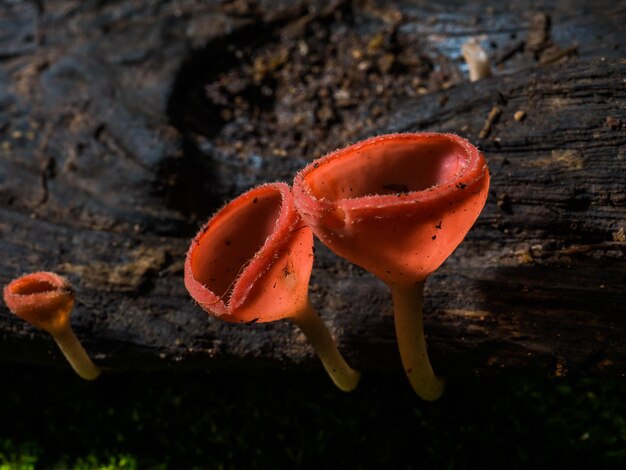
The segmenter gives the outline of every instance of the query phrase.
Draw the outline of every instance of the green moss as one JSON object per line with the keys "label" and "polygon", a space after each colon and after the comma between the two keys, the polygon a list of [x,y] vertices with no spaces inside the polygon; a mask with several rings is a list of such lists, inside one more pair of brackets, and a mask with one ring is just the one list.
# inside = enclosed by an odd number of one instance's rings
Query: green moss
{"label": "green moss", "polygon": [[0,440],[0,470],[10,470],[14,469],[27,470],[34,470],[37,462],[41,454],[41,451],[36,444],[27,442],[18,444],[14,442],[9,438]]}

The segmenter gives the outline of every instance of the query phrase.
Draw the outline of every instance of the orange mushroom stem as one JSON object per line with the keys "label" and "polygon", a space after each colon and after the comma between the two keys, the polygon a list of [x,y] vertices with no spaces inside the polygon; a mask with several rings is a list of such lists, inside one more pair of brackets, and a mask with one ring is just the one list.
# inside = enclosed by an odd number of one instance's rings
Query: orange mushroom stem
{"label": "orange mushroom stem", "polygon": [[86,380],[95,380],[100,374],[100,370],[91,360],[73,332],[69,319],[74,303],[74,293],[68,281],[64,278],[52,272],[37,272],[28,274],[14,280],[4,287],[4,299],[10,311],[18,317],[36,327],[46,331],[51,334],[72,367],[79,376]]}
{"label": "orange mushroom stem", "polygon": [[297,208],[304,220],[318,237],[334,252],[373,273],[388,285],[392,294],[397,337],[403,366],[411,384],[418,395],[427,400],[436,400],[443,391],[443,382],[435,376],[427,354],[423,328],[422,309],[424,284],[427,277],[439,267],[461,242],[479,215],[485,203],[489,184],[489,175],[484,156],[469,141],[452,134],[421,133],[417,134],[392,134],[372,138],[332,153],[312,163],[296,175],[293,189]]}
{"label": "orange mushroom stem", "polygon": [[329,331],[309,301],[308,288],[313,262],[313,236],[311,230],[304,225],[295,208],[290,187],[282,182],[258,186],[236,198],[215,214],[193,240],[187,254],[184,280],[189,293],[206,312],[224,321],[243,323],[268,322],[287,318],[293,321],[303,332],[316,351],[332,380],[342,391],[352,391],[356,386],[361,375],[349,367],[339,352]]}

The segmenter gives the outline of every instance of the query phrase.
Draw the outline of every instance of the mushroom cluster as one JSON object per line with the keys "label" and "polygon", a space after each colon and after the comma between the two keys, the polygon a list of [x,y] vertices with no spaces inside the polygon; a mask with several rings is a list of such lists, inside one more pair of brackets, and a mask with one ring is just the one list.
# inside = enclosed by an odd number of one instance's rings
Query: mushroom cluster
{"label": "mushroom cluster", "polygon": [[316,350],[330,376],[341,390],[350,391],[356,387],[360,375],[345,363],[329,333],[308,300],[308,284],[313,262],[313,234],[338,255],[368,270],[388,285],[392,296],[397,337],[403,366],[413,388],[424,400],[436,400],[443,391],[443,381],[435,376],[428,357],[424,336],[422,308],[424,283],[461,242],[479,215],[485,203],[489,185],[489,172],[483,155],[469,141],[452,134],[409,133],[378,136],[336,151],[313,162],[296,175],[292,191],[284,182],[262,185],[238,197],[213,216],[192,242],[185,262],[185,283],[190,294],[208,313],[226,321],[250,323],[289,318],[300,327]]}
{"label": "mushroom cluster", "polygon": [[[313,261],[313,234],[338,255],[364,268],[382,280],[390,289],[393,303],[396,332],[402,364],[413,390],[424,400],[435,400],[444,392],[443,380],[435,375],[428,356],[424,334],[422,310],[425,280],[437,269],[462,241],[484,207],[489,187],[489,173],[484,156],[467,140],[452,134],[430,133],[408,133],[378,136],[333,152],[311,163],[297,174],[292,188],[284,183],[265,184],[252,189],[228,203],[211,218],[191,242],[184,266],[184,283],[192,298],[210,315],[226,321],[247,324],[289,319],[297,325],[312,345],[333,382],[343,391],[353,391],[361,375],[346,363],[326,326],[311,304],[308,293]],[[14,314],[51,334],[78,375],[88,380],[96,379],[101,371],[91,360],[72,331],[69,320],[74,301],[74,293],[67,280],[51,272],[38,272],[16,279],[4,288],[4,301]]]}

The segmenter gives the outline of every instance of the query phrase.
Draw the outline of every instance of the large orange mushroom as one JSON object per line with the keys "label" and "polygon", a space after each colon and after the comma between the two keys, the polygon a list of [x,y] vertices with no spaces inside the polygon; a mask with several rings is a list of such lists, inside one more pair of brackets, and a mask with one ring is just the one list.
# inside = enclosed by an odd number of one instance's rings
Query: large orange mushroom
{"label": "large orange mushroom", "polygon": [[95,380],[100,374],[100,370],[91,360],[75,335],[71,327],[69,319],[74,303],[74,293],[68,281],[64,278],[52,272],[35,272],[16,279],[6,285],[3,292],[5,303],[13,314],[36,327],[48,332],[57,343],[67,360],[78,375],[85,380]]}
{"label": "large orange mushroom", "polygon": [[417,134],[406,133],[375,137],[336,151],[310,164],[296,175],[293,189],[297,207],[307,225],[334,252],[373,273],[388,285],[392,293],[396,330],[401,357],[405,371],[415,392],[426,400],[436,400],[443,391],[443,381],[435,376],[428,357],[424,336],[422,313],[424,284],[427,277],[439,267],[461,242],[479,215],[485,203],[489,184],[489,175],[484,156],[467,140],[452,134],[421,133]]}
{"label": "large orange mushroom", "polygon": [[329,331],[309,301],[308,289],[313,260],[313,236],[310,229],[303,223],[296,209],[290,187],[283,183],[273,183],[256,187],[233,200],[215,214],[192,241],[185,263],[185,284],[190,294],[206,312],[222,320],[243,323],[269,322],[286,318],[292,320],[303,332],[316,351],[332,380],[342,391],[352,391],[356,386],[361,375],[349,367],[339,352]]}

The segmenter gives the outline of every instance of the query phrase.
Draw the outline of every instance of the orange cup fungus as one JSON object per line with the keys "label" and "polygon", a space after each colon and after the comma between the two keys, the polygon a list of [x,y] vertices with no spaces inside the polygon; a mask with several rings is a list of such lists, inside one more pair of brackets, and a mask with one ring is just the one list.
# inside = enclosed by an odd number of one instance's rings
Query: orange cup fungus
{"label": "orange cup fungus", "polygon": [[74,303],[74,293],[68,281],[64,278],[52,272],[37,272],[26,275],[14,280],[4,287],[4,299],[10,311],[18,317],[36,327],[47,331],[55,340],[68,361],[78,375],[87,380],[95,380],[100,374],[100,370],[91,360],[76,337],[71,327],[69,319]]}
{"label": "orange cup fungus", "polygon": [[316,351],[329,375],[341,390],[350,391],[356,387],[360,374],[350,368],[340,354],[328,330],[309,302],[308,287],[313,261],[313,238],[311,230],[303,223],[296,209],[290,187],[283,183],[273,183],[256,187],[233,200],[215,214],[192,241],[185,262],[185,284],[191,296],[208,313],[222,320],[242,323],[269,322],[287,318],[293,321],[303,332]]}
{"label": "orange cup fungus", "polygon": [[387,284],[392,292],[396,330],[402,362],[410,382],[418,395],[427,400],[437,399],[443,391],[443,382],[434,375],[426,350],[422,318],[423,288],[426,278],[439,267],[461,242],[479,215],[485,203],[489,185],[489,172],[483,155],[467,140],[452,134],[419,133],[415,134],[394,134],[375,137],[336,151],[310,164],[296,175],[293,190],[297,208],[308,226],[334,252],[373,273]]}

